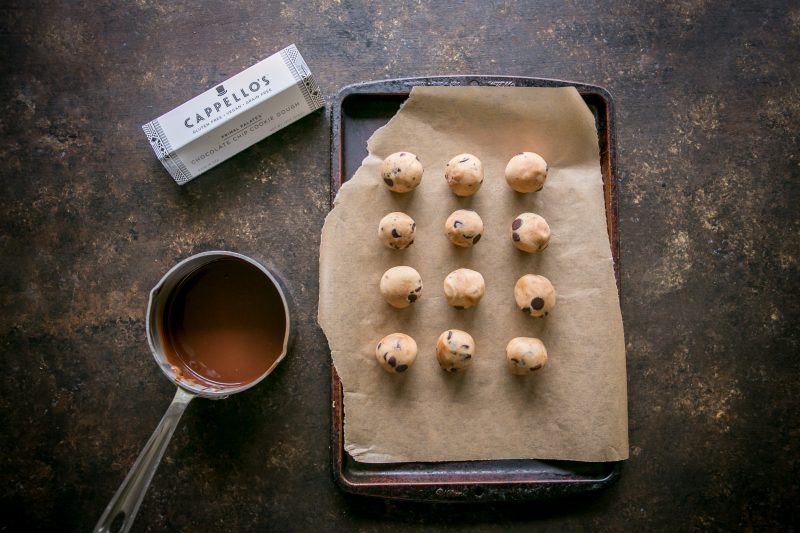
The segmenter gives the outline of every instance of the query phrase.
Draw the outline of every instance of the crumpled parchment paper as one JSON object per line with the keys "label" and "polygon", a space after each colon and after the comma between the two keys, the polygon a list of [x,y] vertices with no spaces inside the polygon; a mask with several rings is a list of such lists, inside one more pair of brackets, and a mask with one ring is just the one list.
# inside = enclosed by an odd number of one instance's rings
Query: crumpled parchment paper
{"label": "crumpled parchment paper", "polygon": [[[597,136],[593,117],[575,88],[415,87],[401,110],[368,140],[368,156],[353,177],[342,186],[323,228],[320,253],[319,321],[328,339],[333,360],[344,387],[345,450],[360,462],[438,461],[525,458],[602,461],[628,458],[626,376],[623,328],[606,226]],[[525,273],[543,274],[555,284],[558,304],[547,318],[526,317],[514,304],[514,282]],[[420,300],[404,311],[385,304],[377,288],[383,271],[396,265],[409,265],[420,271],[424,286]],[[504,181],[507,160],[520,151],[536,151],[551,165],[543,191],[524,195],[513,192]],[[379,169],[383,158],[396,151],[413,151],[426,167],[421,185],[410,194],[391,193],[382,182]],[[435,344],[440,332],[453,328],[467,330],[478,345],[471,368],[455,375],[442,371],[435,360]],[[486,295],[477,307],[459,311],[447,305],[442,287],[445,276],[460,266],[480,271],[486,280]],[[373,355],[377,341],[391,332],[403,332],[414,337],[420,349],[416,363],[402,375],[391,375],[380,368]],[[481,190],[471,198],[459,198],[451,193],[443,177],[446,162],[463,151],[481,158],[486,176]],[[512,247],[509,227],[517,214],[527,211],[538,213],[548,221],[552,232],[551,245],[540,254],[527,254]],[[550,358],[545,368],[525,376],[513,376],[505,366],[506,342],[517,336],[539,337],[546,346]],[[481,241],[471,249],[456,248],[444,237],[444,220],[457,208],[475,208],[486,226]],[[404,211],[417,221],[417,238],[407,251],[384,249],[376,236],[380,218],[392,211]]]}

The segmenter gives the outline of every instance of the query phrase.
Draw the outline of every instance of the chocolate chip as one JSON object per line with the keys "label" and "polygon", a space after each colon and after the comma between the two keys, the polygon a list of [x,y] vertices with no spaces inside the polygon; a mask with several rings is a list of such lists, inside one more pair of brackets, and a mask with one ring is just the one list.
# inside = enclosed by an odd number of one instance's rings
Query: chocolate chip
{"label": "chocolate chip", "polygon": [[544,314],[544,316],[548,316],[549,312],[545,311]]}
{"label": "chocolate chip", "polygon": [[534,371],[539,369],[542,368],[543,365],[541,364],[539,364],[533,367],[530,367],[529,371]]}
{"label": "chocolate chip", "polygon": [[401,342],[399,339],[395,341],[395,349],[398,349],[398,351],[401,347]]}
{"label": "chocolate chip", "polygon": [[518,242],[520,241],[520,237],[518,233],[514,232],[512,234],[512,238],[514,242]]}
{"label": "chocolate chip", "polygon": [[543,189],[543,185],[541,186],[533,192],[538,192],[542,190]]}
{"label": "chocolate chip", "polygon": [[455,228],[459,228],[463,226],[463,222],[457,220],[453,223],[453,227]]}
{"label": "chocolate chip", "polygon": [[380,350],[382,343],[379,343],[377,347],[378,350]]}
{"label": "chocolate chip", "polygon": [[420,161],[419,157],[417,156],[415,156],[418,161]]}
{"label": "chocolate chip", "polygon": [[408,301],[410,302],[414,302],[416,301],[418,297],[417,294],[413,293],[412,293],[408,295]]}
{"label": "chocolate chip", "polygon": [[400,373],[405,371],[408,369],[408,365],[402,364],[400,365],[398,365],[395,369],[396,372]]}
{"label": "chocolate chip", "polygon": [[469,159],[469,157],[467,157],[463,159],[458,162],[459,163],[463,163],[468,161]]}
{"label": "chocolate chip", "polygon": [[481,236],[481,234],[476,234],[473,240],[473,244],[475,244],[480,240]]}
{"label": "chocolate chip", "polygon": [[383,355],[384,360],[387,360],[388,356],[388,352],[385,352]]}
{"label": "chocolate chip", "polygon": [[383,178],[384,182],[390,187],[394,186],[394,183],[392,179],[388,178]]}
{"label": "chocolate chip", "polygon": [[522,154],[525,152],[519,152],[521,153],[517,153],[516,156],[524,155]]}
{"label": "chocolate chip", "polygon": [[461,353],[460,355],[462,359],[463,360],[467,360],[471,359],[471,355],[467,353]]}
{"label": "chocolate chip", "polygon": [[458,369],[454,367],[450,367],[452,368],[448,369],[449,371],[454,373],[454,371],[455,373]]}
{"label": "chocolate chip", "polygon": [[455,309],[463,310],[466,308],[463,306],[454,306]]}
{"label": "chocolate chip", "polygon": [[409,246],[411,245],[414,244],[414,240],[412,239],[409,243],[408,247]]}
{"label": "chocolate chip", "polygon": [[521,309],[523,313],[529,314],[531,310],[529,307],[525,307]]}
{"label": "chocolate chip", "polygon": [[403,157],[407,154],[405,153],[400,153],[399,156],[401,157]]}
{"label": "chocolate chip", "polygon": [[546,172],[550,171],[549,170],[549,164],[547,164],[546,167]]}
{"label": "chocolate chip", "polygon": [[412,223],[412,231],[415,230],[416,226],[416,223]]}
{"label": "chocolate chip", "polygon": [[391,233],[392,237],[397,238],[401,237],[400,236],[400,235],[397,231],[397,230],[393,228]]}
{"label": "chocolate chip", "polygon": [[512,230],[516,230],[520,228],[523,223],[522,219],[518,218],[512,222]]}
{"label": "chocolate chip", "polygon": [[421,291],[422,287],[420,287],[422,286],[418,287],[413,291],[419,293]]}
{"label": "chocolate chip", "polygon": [[461,346],[465,349],[469,349],[469,345],[465,344]]}
{"label": "chocolate chip", "polygon": [[515,358],[511,358],[510,361],[515,365],[519,366],[521,362],[519,359]]}
{"label": "chocolate chip", "polygon": [[543,308],[544,304],[544,300],[540,297],[536,297],[532,299],[531,303],[531,307],[535,310],[540,310]]}
{"label": "chocolate chip", "polygon": [[468,234],[464,233],[463,235],[462,233],[462,237],[468,240],[472,239],[473,238],[473,234]]}
{"label": "chocolate chip", "polygon": [[452,331],[448,331],[447,340],[450,340],[452,336]]}
{"label": "chocolate chip", "polygon": [[388,363],[391,367],[395,367],[396,365],[396,360],[395,356],[390,356],[387,361]]}

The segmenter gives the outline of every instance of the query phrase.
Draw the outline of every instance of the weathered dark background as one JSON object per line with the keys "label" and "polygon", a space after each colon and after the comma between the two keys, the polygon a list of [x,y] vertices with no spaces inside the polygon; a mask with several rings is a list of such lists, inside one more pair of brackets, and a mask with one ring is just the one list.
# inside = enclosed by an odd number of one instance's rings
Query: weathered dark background
{"label": "weathered dark background", "polygon": [[[143,336],[146,293],[170,265],[194,252],[218,247],[250,254],[285,274],[296,300],[299,334],[293,354],[261,387],[222,402],[196,401],[188,410],[140,511],[135,530],[436,530],[445,525],[486,530],[573,529],[640,530],[791,529],[798,521],[800,430],[798,391],[800,205],[800,6],[795,2],[734,2],[703,0],[571,2],[477,2],[466,6],[441,2],[265,2],[113,0],[102,2],[3,1],[0,10],[0,354],[0,530],[86,530],[92,527],[169,403],[174,389],[153,363]],[[316,323],[318,234],[328,207],[329,118],[320,112],[282,131],[180,189],[157,163],[139,125],[292,42],[297,43],[328,97],[345,84],[372,79],[441,74],[488,73],[572,79],[606,86],[616,98],[621,189],[622,307],[627,335],[631,455],[618,484],[592,497],[523,506],[430,506],[348,498],[333,486],[329,469],[329,366],[325,340]]]}

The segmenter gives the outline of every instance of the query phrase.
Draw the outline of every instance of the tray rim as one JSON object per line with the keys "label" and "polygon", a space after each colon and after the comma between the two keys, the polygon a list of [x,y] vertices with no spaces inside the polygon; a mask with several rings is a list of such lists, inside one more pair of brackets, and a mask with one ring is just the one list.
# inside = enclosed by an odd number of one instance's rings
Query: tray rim
{"label": "tray rim", "polygon": [[[525,501],[598,490],[616,481],[621,473],[623,461],[601,463],[612,467],[603,478],[562,478],[525,477],[509,480],[493,479],[486,473],[459,474],[458,477],[421,479],[413,475],[390,481],[381,480],[379,474],[351,476],[346,472],[343,419],[343,387],[331,360],[331,466],[335,483],[344,491],[352,494],[402,500],[436,502]],[[330,190],[329,205],[332,210],[336,193],[344,181],[343,128],[343,103],[350,96],[407,96],[413,86],[458,86],[575,87],[583,98],[596,97],[601,99],[605,107],[605,139],[598,128],[608,232],[618,292],[620,291],[619,262],[618,186],[616,172],[615,102],[610,92],[601,86],[564,80],[530,77],[483,75],[456,75],[387,79],[356,83],[344,86],[337,92],[330,108],[331,128]],[[544,461],[533,459],[474,461],[482,463],[521,462],[552,464],[560,461]],[[427,462],[395,463],[410,465],[447,465],[469,463],[464,461],[448,462]]]}

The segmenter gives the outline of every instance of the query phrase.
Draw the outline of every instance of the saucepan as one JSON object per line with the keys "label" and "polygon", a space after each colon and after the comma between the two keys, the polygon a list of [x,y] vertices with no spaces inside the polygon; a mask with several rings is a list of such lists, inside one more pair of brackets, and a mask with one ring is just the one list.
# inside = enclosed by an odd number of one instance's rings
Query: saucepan
{"label": "saucepan", "polygon": [[166,412],[97,523],[94,532],[121,532],[128,531],[180,419],[190,402],[197,396],[214,400],[225,398],[253,387],[265,379],[286,356],[293,334],[287,295],[276,275],[258,262],[244,255],[227,251],[208,251],[186,258],[168,271],[150,293],[147,309],[146,335],[153,357],[167,378],[177,385],[176,393]]}

